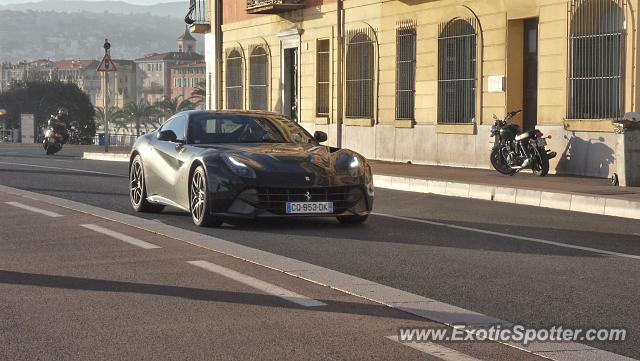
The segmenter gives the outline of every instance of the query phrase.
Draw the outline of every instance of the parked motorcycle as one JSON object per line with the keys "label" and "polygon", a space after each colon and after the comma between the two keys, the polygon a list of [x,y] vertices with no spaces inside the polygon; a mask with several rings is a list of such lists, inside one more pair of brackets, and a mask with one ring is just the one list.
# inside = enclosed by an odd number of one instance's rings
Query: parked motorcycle
{"label": "parked motorcycle", "polygon": [[519,110],[508,113],[503,121],[494,115],[495,123],[491,128],[491,136],[496,138],[491,154],[491,163],[494,168],[502,174],[509,175],[514,175],[524,169],[531,168],[534,174],[538,176],[547,176],[549,169],[549,160],[556,157],[557,153],[546,149],[547,141],[551,136],[545,137],[541,131],[536,129],[529,131],[524,131],[516,124],[510,123],[510,120],[523,111]]}

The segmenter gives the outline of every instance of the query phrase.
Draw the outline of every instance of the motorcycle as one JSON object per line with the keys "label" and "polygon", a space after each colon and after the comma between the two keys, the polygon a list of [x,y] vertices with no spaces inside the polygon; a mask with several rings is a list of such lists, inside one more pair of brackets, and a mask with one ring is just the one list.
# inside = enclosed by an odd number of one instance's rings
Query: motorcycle
{"label": "motorcycle", "polygon": [[491,128],[491,137],[495,137],[495,142],[490,156],[492,165],[499,173],[507,175],[514,175],[524,169],[531,168],[534,175],[543,177],[547,175],[549,171],[549,160],[556,157],[557,153],[546,149],[547,141],[552,136],[544,137],[543,133],[537,129],[529,131],[524,131],[516,124],[510,123],[510,120],[523,111],[519,110],[508,113],[503,121],[494,115],[495,123]]}
{"label": "motorcycle", "polygon": [[47,155],[52,155],[60,151],[66,142],[66,136],[57,126],[56,128],[50,119],[48,122],[48,127],[45,133],[45,137],[43,141],[43,147]]}

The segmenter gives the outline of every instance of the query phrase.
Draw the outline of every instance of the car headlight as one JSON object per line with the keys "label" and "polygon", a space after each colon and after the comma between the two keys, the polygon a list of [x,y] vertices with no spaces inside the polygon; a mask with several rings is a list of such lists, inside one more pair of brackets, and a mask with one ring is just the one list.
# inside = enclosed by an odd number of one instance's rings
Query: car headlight
{"label": "car headlight", "polygon": [[256,178],[256,174],[253,168],[250,167],[237,157],[231,155],[223,154],[221,157],[230,170],[237,175],[246,178]]}
{"label": "car headlight", "polygon": [[364,169],[361,164],[359,157],[354,155],[348,164],[348,170],[350,175],[354,177],[358,177],[363,175],[364,173]]}

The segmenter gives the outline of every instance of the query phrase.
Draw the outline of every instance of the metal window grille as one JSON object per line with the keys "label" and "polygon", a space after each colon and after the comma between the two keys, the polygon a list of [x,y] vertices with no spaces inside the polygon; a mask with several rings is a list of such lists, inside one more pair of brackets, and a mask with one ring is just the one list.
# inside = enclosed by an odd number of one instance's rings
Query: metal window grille
{"label": "metal window grille", "polygon": [[476,22],[472,19],[455,19],[449,22],[440,24],[438,43],[439,60],[438,65],[438,117],[439,123],[471,123],[475,121],[476,113],[477,69],[477,53]]}
{"label": "metal window grille", "polygon": [[250,66],[249,95],[249,108],[252,110],[267,110],[268,69],[268,63],[267,54],[264,48],[258,45],[251,53],[249,62]]}
{"label": "metal window grille", "polygon": [[415,119],[415,93],[416,71],[416,24],[414,20],[409,20],[398,23],[396,31],[396,52],[397,56],[396,73],[396,119]]}
{"label": "metal window grille", "polygon": [[317,40],[316,61],[316,115],[319,117],[329,117],[330,89],[330,40],[328,39]]}
{"label": "metal window grille", "polygon": [[626,0],[570,0],[569,9],[570,14],[569,37],[568,119],[617,119],[623,116],[624,108],[625,48],[626,37],[625,30],[625,18]]}
{"label": "metal window grille", "polygon": [[373,118],[373,95],[375,63],[374,58],[374,43],[373,45],[371,30],[360,30],[350,31],[347,35],[350,40],[347,46],[346,63],[346,103],[345,116],[352,118]]}
{"label": "metal window grille", "polygon": [[226,61],[226,105],[227,109],[243,109],[243,60],[240,52],[236,50],[232,50],[228,55]]}

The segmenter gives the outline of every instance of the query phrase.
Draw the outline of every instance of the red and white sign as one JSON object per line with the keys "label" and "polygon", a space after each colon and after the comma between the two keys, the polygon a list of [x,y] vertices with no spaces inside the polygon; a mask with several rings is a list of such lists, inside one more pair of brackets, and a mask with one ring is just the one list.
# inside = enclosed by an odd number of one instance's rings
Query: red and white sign
{"label": "red and white sign", "polygon": [[105,54],[97,69],[98,72],[110,72],[117,71],[117,68],[115,64],[111,59],[110,55],[109,54]]}

